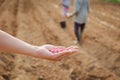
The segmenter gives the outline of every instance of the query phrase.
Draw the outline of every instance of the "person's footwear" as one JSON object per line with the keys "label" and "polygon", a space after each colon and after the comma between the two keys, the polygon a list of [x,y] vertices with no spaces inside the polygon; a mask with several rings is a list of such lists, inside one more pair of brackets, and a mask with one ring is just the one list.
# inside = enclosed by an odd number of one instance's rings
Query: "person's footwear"
{"label": "person's footwear", "polygon": [[66,28],[66,21],[61,21],[60,24],[61,28]]}
{"label": "person's footwear", "polygon": [[80,41],[74,41],[74,44],[79,45],[80,43]]}

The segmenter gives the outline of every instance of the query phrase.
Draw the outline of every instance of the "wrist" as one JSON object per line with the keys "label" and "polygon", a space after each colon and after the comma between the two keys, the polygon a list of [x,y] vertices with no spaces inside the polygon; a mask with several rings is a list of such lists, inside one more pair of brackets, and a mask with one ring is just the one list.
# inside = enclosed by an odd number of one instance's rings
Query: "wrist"
{"label": "wrist", "polygon": [[30,56],[32,56],[38,58],[44,58],[42,59],[46,58],[47,54],[46,56],[45,51],[44,52],[42,46],[31,46]]}
{"label": "wrist", "polygon": [[35,56],[37,52],[37,46],[29,45],[28,48],[25,49],[23,53],[25,53],[27,55],[31,56]]}

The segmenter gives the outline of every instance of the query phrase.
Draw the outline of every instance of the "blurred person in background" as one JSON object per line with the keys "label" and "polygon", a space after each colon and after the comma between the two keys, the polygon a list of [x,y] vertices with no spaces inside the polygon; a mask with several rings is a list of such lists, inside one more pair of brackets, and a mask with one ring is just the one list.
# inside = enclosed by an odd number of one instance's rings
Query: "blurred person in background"
{"label": "blurred person in background", "polygon": [[82,35],[85,28],[85,24],[86,25],[89,12],[89,0],[75,0],[74,5],[74,11],[70,13],[67,13],[67,17],[70,17],[75,16],[74,27],[74,31],[77,41],[76,39],[75,43],[79,44],[81,40]]}
{"label": "blurred person in background", "polygon": [[62,6],[62,22],[61,20],[60,25],[62,28],[66,28],[67,24],[66,26],[66,21],[67,13],[69,9],[70,4],[70,0],[60,0],[61,2],[60,3]]}

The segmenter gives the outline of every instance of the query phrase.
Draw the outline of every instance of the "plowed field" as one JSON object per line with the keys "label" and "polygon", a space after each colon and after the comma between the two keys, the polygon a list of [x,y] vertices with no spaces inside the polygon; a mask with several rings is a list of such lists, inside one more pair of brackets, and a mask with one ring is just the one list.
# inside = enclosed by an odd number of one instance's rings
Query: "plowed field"
{"label": "plowed field", "polygon": [[[79,52],[76,54],[69,56],[66,58],[62,60],[57,62],[40,59],[28,56],[11,53],[0,52],[0,80],[120,80],[120,5],[118,4],[114,4],[103,2],[99,0],[90,0],[90,6],[91,8],[86,27],[82,37],[82,44],[77,46],[79,46]],[[12,35],[31,44],[36,45],[50,44],[59,45],[69,46],[74,44],[75,37],[73,31],[73,26],[74,18],[68,19],[67,22],[67,27],[66,29],[62,29],[59,25],[59,23],[61,19],[61,6],[57,5],[59,0],[0,0],[0,29],[7,32]],[[72,6],[71,6],[70,11],[72,10]]]}

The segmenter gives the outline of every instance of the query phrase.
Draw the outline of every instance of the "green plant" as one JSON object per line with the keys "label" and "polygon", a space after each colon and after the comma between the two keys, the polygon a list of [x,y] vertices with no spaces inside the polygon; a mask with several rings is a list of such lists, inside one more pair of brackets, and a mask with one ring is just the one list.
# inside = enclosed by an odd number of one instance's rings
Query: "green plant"
{"label": "green plant", "polygon": [[120,0],[106,0],[104,1],[116,3],[120,3]]}

